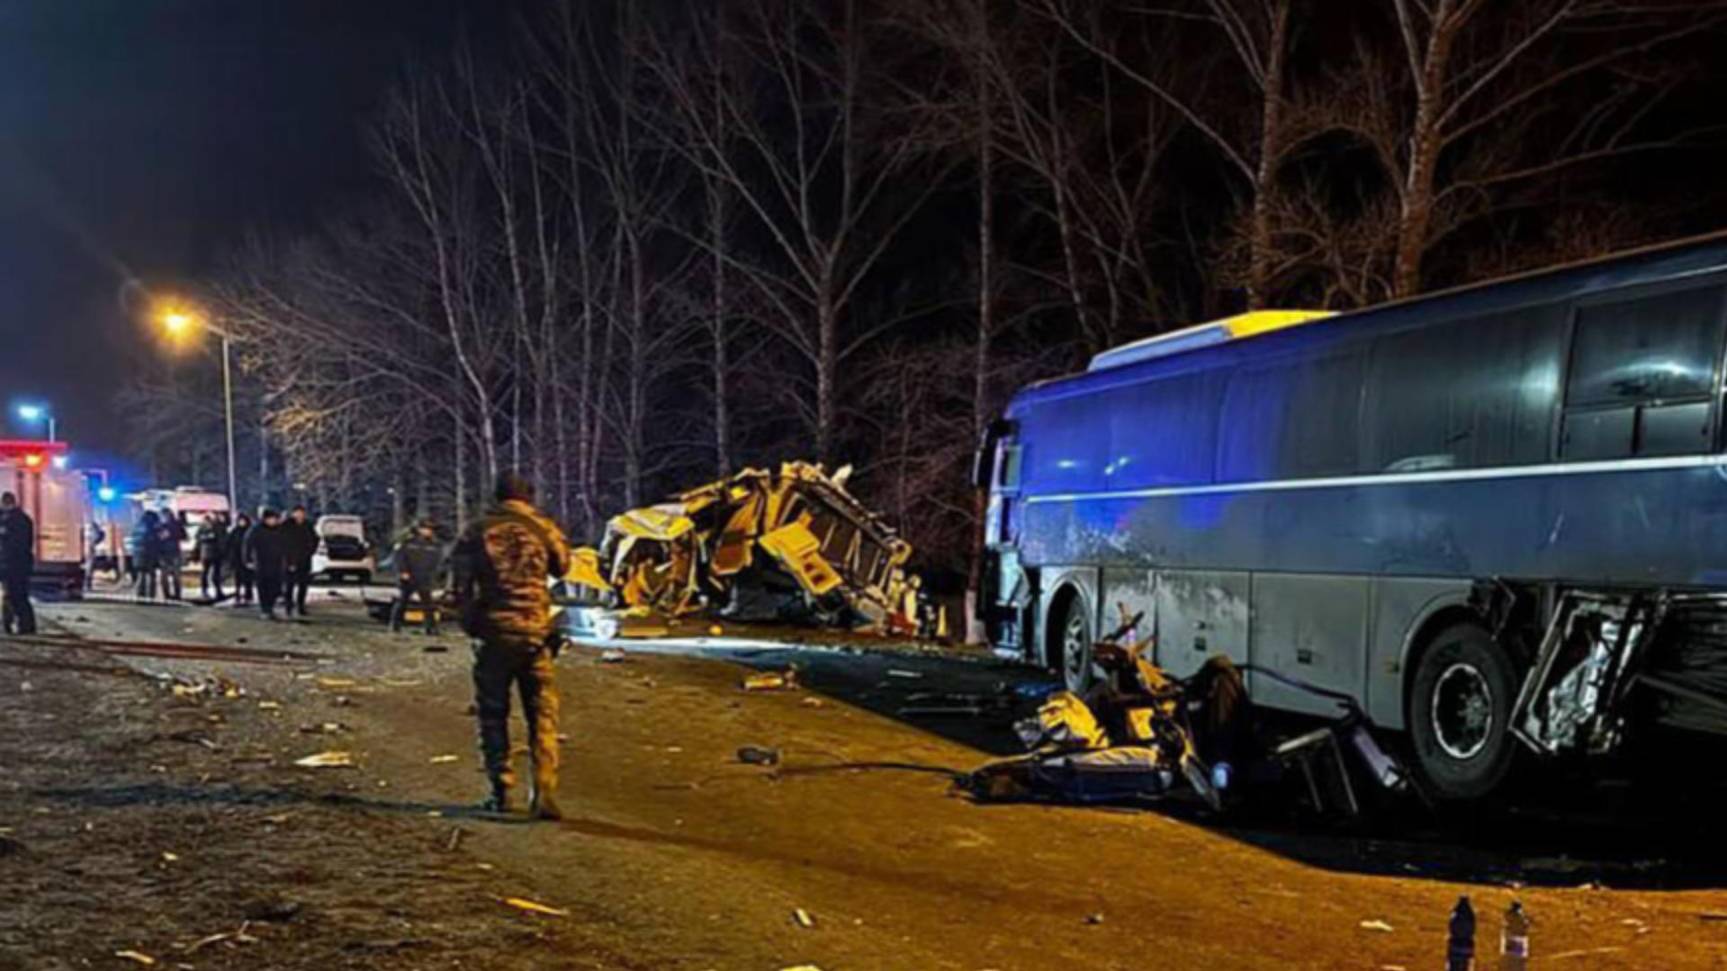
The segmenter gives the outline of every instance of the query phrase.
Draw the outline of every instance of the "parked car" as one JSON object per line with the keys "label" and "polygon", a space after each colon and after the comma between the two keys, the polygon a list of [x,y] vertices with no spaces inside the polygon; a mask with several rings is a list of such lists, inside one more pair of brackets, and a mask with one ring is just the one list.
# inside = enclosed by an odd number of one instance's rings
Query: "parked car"
{"label": "parked car", "polygon": [[352,515],[324,515],[319,517],[315,525],[320,541],[313,559],[313,576],[330,580],[352,579],[362,583],[369,583],[376,569],[376,558],[365,537],[364,524],[361,517]]}

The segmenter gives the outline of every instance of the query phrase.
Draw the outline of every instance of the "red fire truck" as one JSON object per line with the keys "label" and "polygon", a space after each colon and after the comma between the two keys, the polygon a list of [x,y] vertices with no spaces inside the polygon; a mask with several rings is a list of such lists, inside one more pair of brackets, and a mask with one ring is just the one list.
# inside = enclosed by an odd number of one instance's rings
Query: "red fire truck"
{"label": "red fire truck", "polygon": [[51,596],[74,598],[81,596],[85,566],[86,520],[90,505],[88,482],[83,473],[67,468],[67,445],[59,442],[0,440],[0,492],[12,492],[35,522],[36,564],[33,585]]}

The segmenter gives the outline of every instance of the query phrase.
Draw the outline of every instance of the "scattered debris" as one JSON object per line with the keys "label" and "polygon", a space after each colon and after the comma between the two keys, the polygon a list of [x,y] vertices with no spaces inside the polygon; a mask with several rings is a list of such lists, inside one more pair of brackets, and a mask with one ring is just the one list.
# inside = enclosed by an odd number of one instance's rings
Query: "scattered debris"
{"label": "scattered debris", "polygon": [[1375,932],[1390,933],[1396,929],[1384,920],[1376,919],[1360,921],[1358,925],[1361,929]]}
{"label": "scattered debris", "polygon": [[789,668],[782,672],[760,672],[745,676],[741,684],[742,689],[746,691],[769,691],[795,689],[798,685],[797,672],[795,668]]}
{"label": "scattered debris", "polygon": [[328,677],[319,677],[315,679],[318,686],[327,689],[347,688],[356,686],[357,682],[351,679]]}
{"label": "scattered debris", "polygon": [[459,757],[452,754],[444,754],[431,757],[429,761],[430,764],[442,764],[453,763],[459,761]]}
{"label": "scattered debris", "polygon": [[620,663],[626,661],[628,656],[625,651],[614,648],[603,650],[599,657],[599,661],[603,663]]}
{"label": "scattered debris", "polygon": [[250,901],[241,909],[247,921],[272,922],[285,922],[293,919],[299,915],[304,907],[300,902],[277,896],[272,896]]}
{"label": "scattered debris", "polygon": [[458,849],[466,831],[459,827],[452,829],[450,834],[447,840],[445,848],[447,852],[454,852]]}
{"label": "scattered debris", "polygon": [[756,746],[742,746],[736,752],[737,761],[744,764],[771,766],[779,764],[781,757],[780,751],[775,748]]}
{"label": "scattered debris", "polygon": [[891,668],[886,670],[886,675],[891,678],[908,679],[922,679],[923,673],[904,669]]}
{"label": "scattered debris", "polygon": [[161,855],[162,860],[169,863],[178,862],[181,858],[176,854],[169,851],[164,851]]}
{"label": "scattered debris", "polygon": [[502,898],[502,902],[510,907],[537,914],[559,917],[570,917],[569,911],[556,908],[524,898],[509,897]]}
{"label": "scattered debris", "polygon": [[809,708],[821,708],[825,707],[825,702],[820,698],[813,696],[805,696],[801,702],[802,706]]}
{"label": "scattered debris", "polygon": [[[601,548],[576,549],[567,582],[582,592],[625,608],[644,608],[667,619],[714,611],[733,617],[754,615],[888,635],[932,634],[944,624],[937,610],[922,602],[919,579],[904,572],[913,548],[878,515],[864,507],[845,489],[849,466],[829,476],[820,465],[789,461],[775,471],[747,469],[728,478],[681,493],[664,503],[628,511],[610,519]],[[624,636],[658,636],[624,626],[617,631]]]}
{"label": "scattered debris", "polygon": [[1105,922],[1105,918],[1104,914],[1100,912],[1096,912],[1088,915],[1085,919],[1085,923],[1090,926],[1094,926],[1101,925]]}
{"label": "scattered debris", "polygon": [[258,709],[268,711],[280,710],[281,706],[278,702],[272,701],[260,701],[258,704]]}
{"label": "scattered debris", "polygon": [[351,753],[344,751],[325,751],[295,760],[294,765],[307,768],[323,768],[356,767]]}
{"label": "scattered debris", "polygon": [[793,920],[800,927],[808,929],[815,927],[815,920],[809,912],[802,908],[796,908],[793,912]]}
{"label": "scattered debris", "polygon": [[153,966],[158,963],[156,959],[144,953],[134,950],[122,950],[114,952],[115,957],[146,966]]}
{"label": "scattered debris", "polygon": [[300,726],[299,731],[304,734],[324,734],[329,735],[340,734],[348,731],[348,726],[339,722],[321,722],[323,723],[309,724]]}

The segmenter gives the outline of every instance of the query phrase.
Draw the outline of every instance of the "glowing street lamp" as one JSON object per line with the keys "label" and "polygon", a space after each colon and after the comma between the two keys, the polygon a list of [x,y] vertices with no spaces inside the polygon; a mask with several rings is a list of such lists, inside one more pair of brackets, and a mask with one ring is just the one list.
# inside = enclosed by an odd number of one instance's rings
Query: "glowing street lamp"
{"label": "glowing street lamp", "polygon": [[16,410],[19,417],[28,423],[46,422],[47,432],[47,441],[52,442],[57,441],[57,422],[52,412],[47,406],[39,404],[23,404],[18,406]]}
{"label": "glowing street lamp", "polygon": [[231,375],[231,340],[228,332],[211,321],[209,315],[197,307],[177,301],[166,301],[159,304],[152,315],[166,336],[174,342],[186,342],[201,328],[215,334],[221,342],[224,406],[226,437],[228,490],[230,517],[238,510],[234,414]]}

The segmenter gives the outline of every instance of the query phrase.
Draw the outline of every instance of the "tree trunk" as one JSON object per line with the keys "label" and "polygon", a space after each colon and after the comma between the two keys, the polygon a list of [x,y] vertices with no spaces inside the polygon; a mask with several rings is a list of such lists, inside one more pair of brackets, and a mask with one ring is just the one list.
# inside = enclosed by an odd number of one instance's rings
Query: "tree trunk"
{"label": "tree trunk", "polygon": [[1420,77],[1416,79],[1417,101],[1408,144],[1409,160],[1401,197],[1396,258],[1392,283],[1392,296],[1398,298],[1413,295],[1421,289],[1423,258],[1428,245],[1433,213],[1437,161],[1443,142],[1440,129],[1441,93],[1457,31],[1449,5],[1442,3],[1435,12]]}
{"label": "tree trunk", "polygon": [[1287,60],[1289,0],[1278,0],[1272,13],[1273,18],[1269,34],[1261,117],[1260,145],[1255,175],[1254,196],[1250,217],[1249,265],[1247,285],[1247,298],[1249,310],[1266,307],[1269,294],[1272,254],[1271,196],[1273,184],[1283,148],[1284,82]]}

